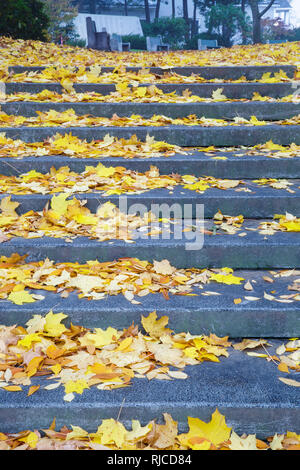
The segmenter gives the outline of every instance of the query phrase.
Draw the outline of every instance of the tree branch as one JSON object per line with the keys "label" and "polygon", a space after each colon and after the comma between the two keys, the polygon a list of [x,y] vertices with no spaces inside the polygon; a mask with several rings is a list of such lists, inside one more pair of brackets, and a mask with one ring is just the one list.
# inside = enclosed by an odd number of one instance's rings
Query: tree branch
{"label": "tree branch", "polygon": [[275,2],[275,0],[271,0],[270,4],[261,12],[259,13],[259,17],[262,18],[262,17],[272,6]]}

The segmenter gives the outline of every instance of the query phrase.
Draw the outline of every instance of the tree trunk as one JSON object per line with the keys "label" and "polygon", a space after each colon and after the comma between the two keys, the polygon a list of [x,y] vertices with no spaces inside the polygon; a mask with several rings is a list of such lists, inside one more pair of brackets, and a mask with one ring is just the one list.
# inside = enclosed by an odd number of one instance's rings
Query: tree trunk
{"label": "tree trunk", "polygon": [[195,0],[194,0],[193,13],[193,25],[192,29],[191,36],[193,36],[197,34],[197,19],[196,21],[197,6]]}
{"label": "tree trunk", "polygon": [[259,13],[258,2],[257,0],[249,0],[249,2],[252,14],[253,24],[253,42],[254,44],[261,43],[261,26]]}
{"label": "tree trunk", "polygon": [[[242,44],[245,45],[247,44],[247,38],[244,28],[242,28]],[[246,10],[246,0],[242,0],[241,3],[241,8],[244,16],[245,18]]]}
{"label": "tree trunk", "polygon": [[187,23],[188,21],[188,17],[189,19],[188,12],[188,0],[183,0],[183,18],[184,18]]}
{"label": "tree trunk", "polygon": [[147,23],[150,23],[151,22],[150,15],[149,0],[144,0],[145,10],[145,18]]}
{"label": "tree trunk", "polygon": [[175,18],[175,0],[172,0],[172,18]]}
{"label": "tree trunk", "polygon": [[128,16],[128,0],[125,0],[124,3],[124,12],[125,16]]}
{"label": "tree trunk", "polygon": [[186,28],[185,40],[188,41],[189,39],[190,34],[189,33],[189,23],[188,6],[188,0],[183,0],[183,17],[186,23]]}
{"label": "tree trunk", "polygon": [[252,14],[253,22],[253,43],[255,44],[260,43],[262,42],[261,21],[262,16],[270,9],[275,2],[275,0],[271,0],[269,3],[261,12],[259,11],[258,0],[248,0],[249,2]]}
{"label": "tree trunk", "polygon": [[90,0],[90,13],[95,14],[96,14],[96,0]]}
{"label": "tree trunk", "polygon": [[157,0],[156,4],[155,15],[155,19],[158,19],[159,17],[160,8],[161,0]]}

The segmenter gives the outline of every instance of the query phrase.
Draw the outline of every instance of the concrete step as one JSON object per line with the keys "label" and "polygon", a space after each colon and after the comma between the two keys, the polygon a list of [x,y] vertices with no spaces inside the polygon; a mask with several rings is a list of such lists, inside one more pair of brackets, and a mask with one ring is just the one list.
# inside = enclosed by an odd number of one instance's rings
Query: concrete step
{"label": "concrete step", "polygon": [[203,117],[207,118],[228,120],[237,117],[248,119],[254,116],[261,120],[273,121],[291,118],[300,114],[300,102],[279,102],[243,101],[207,102],[191,103],[142,103],[138,102],[108,103],[97,102],[81,103],[74,103],[38,102],[21,101],[17,102],[0,102],[2,111],[10,115],[17,115],[29,117],[36,117],[38,112],[48,112],[52,110],[62,112],[73,109],[78,116],[89,115],[110,118],[115,114],[121,117],[125,117],[133,115],[139,115],[145,118],[150,118],[154,115],[163,115],[174,119],[181,118],[191,115],[195,115],[199,118]]}
{"label": "concrete step", "polygon": [[[224,147],[223,151],[208,154],[200,149],[194,151],[187,149],[188,155],[177,154],[170,157],[159,157],[143,158],[135,157],[131,159],[119,157],[89,158],[69,157],[62,155],[53,155],[38,157],[10,158],[0,157],[0,174],[9,175],[18,175],[37,168],[39,172],[46,173],[53,167],[58,168],[62,166],[67,166],[73,171],[80,172],[84,171],[86,166],[97,166],[100,162],[107,166],[121,166],[134,171],[147,172],[153,164],[160,169],[160,174],[169,174],[176,173],[184,175],[191,174],[196,176],[209,175],[219,178],[241,179],[276,178],[300,178],[300,149],[297,157],[289,158],[271,158],[262,154],[248,155],[246,149],[237,149],[233,151],[227,151]],[[218,157],[227,158],[222,161]]]}
{"label": "concrete step", "polygon": [[[106,262],[112,259],[125,258],[135,258],[144,259],[150,262],[168,259],[171,264],[179,268],[218,268],[224,266],[228,266],[234,269],[257,269],[300,268],[300,256],[299,233],[295,232],[277,232],[272,235],[261,234],[257,231],[246,230],[248,228],[257,230],[260,221],[245,220],[242,230],[234,234],[229,234],[219,230],[216,234],[200,234],[199,229],[195,232],[190,231],[186,232],[181,231],[190,227],[194,221],[178,221],[177,225],[171,226],[171,234],[168,227],[162,227],[163,234],[157,235],[146,235],[150,230],[138,231],[133,234],[133,243],[114,239],[105,241],[91,240],[86,237],[75,238],[71,243],[62,238],[46,237],[30,239],[19,238],[13,238],[1,245],[1,256],[11,256],[14,252],[23,255],[28,254],[27,262],[36,262],[41,259],[48,258],[56,262],[74,262],[84,263],[92,259],[97,259],[101,262]],[[213,225],[212,221],[207,221],[204,225],[204,229],[210,231]],[[241,237],[238,233],[247,233]]]}
{"label": "concrete step", "polygon": [[[207,98],[211,98],[213,92],[221,88],[223,89],[223,94],[230,99],[237,99],[241,98],[252,99],[254,93],[256,92],[264,96],[268,96],[274,98],[281,98],[293,94],[299,86],[297,81],[293,82],[263,83],[258,82],[254,83],[245,82],[241,83],[231,83],[227,82],[221,83],[164,83],[162,78],[160,83],[159,78],[154,85],[165,93],[170,93],[176,91],[180,96],[184,90],[189,89],[192,94]],[[7,94],[22,93],[29,93],[34,94],[42,92],[44,90],[50,90],[54,92],[62,93],[66,90],[58,83],[41,83],[19,82],[7,82],[5,85]],[[106,95],[115,92],[116,88],[114,83],[109,84],[103,83],[74,83],[73,87],[77,93],[87,93],[94,92]],[[153,85],[150,83],[142,83],[137,86],[143,87]]]}
{"label": "concrete step", "polygon": [[[120,415],[120,420],[130,429],[131,419],[139,419],[143,425],[167,412],[179,423],[179,432],[187,432],[187,416],[196,417],[208,422],[216,408],[226,417],[226,423],[240,435],[244,433],[251,434],[256,433],[260,439],[276,433],[284,433],[288,430],[300,432],[300,395],[298,389],[282,383],[278,378],[284,375],[272,361],[249,356],[243,352],[232,350],[229,358],[221,358],[220,363],[205,362],[197,366],[189,366],[185,369],[189,377],[185,380],[161,381],[163,380],[132,379],[132,386],[108,391],[100,391],[94,387],[84,390],[82,395],[76,394],[75,399],[70,403],[63,401],[64,391],[63,386],[52,390],[43,390],[44,386],[50,383],[45,377],[32,378],[32,383],[41,385],[40,389],[30,397],[26,397],[26,392],[12,393],[0,389],[0,412],[1,432],[15,432],[25,429],[47,429],[55,416],[57,429],[65,425],[75,425],[80,426],[90,432],[95,432],[104,418],[116,418]],[[273,350],[280,342],[272,340]]]}
{"label": "concrete step", "polygon": [[[236,80],[244,76],[245,76],[247,80],[253,80],[260,79],[264,73],[272,72],[270,74],[279,73],[282,69],[289,78],[293,78],[297,70],[296,66],[289,65],[255,66],[239,66],[235,65],[233,66],[208,66],[174,67],[144,67],[152,73],[162,75],[167,72],[173,72],[182,75],[188,76],[193,74],[197,74],[206,79],[227,79]],[[30,67],[18,66],[10,66],[9,71],[13,73],[35,72],[43,70],[47,68],[46,66],[34,66]],[[101,67],[101,73],[112,72],[116,68],[112,67]],[[141,67],[126,67],[126,71],[130,71],[137,72],[143,68]]]}
{"label": "concrete step", "polygon": [[[142,209],[156,211],[157,205],[166,204],[170,209],[170,216],[166,213],[163,217],[173,217],[172,204],[174,208],[181,209],[180,218],[184,215],[184,210],[192,212],[187,218],[197,218],[197,204],[204,204],[204,218],[212,218],[219,209],[223,214],[234,215],[242,214],[246,218],[258,219],[267,218],[273,218],[274,214],[285,214],[286,211],[300,218],[300,180],[290,180],[294,183],[290,188],[295,192],[291,193],[282,189],[278,190],[268,186],[259,186],[246,180],[242,180],[247,184],[240,186],[240,190],[245,186],[252,192],[239,191],[235,188],[224,190],[216,188],[208,189],[202,194],[177,186],[171,191],[166,189],[155,189],[139,194],[127,194],[127,208],[136,211]],[[27,195],[12,195],[12,200],[20,203],[19,212],[23,213],[32,210],[41,212],[54,194],[29,194]],[[96,212],[98,206],[103,203],[109,201],[120,207],[120,195],[102,196],[100,192],[89,193],[73,194],[77,199],[87,200],[87,206],[92,212]],[[6,197],[8,193],[3,193],[0,198]],[[134,206],[137,204],[142,206]]]}
{"label": "concrete step", "polygon": [[[204,285],[200,288],[195,286],[192,291],[193,295],[176,295],[169,292],[169,300],[159,293],[149,294],[143,297],[134,296],[140,304],[132,304],[121,294],[106,297],[100,300],[89,300],[85,298],[78,298],[78,292],[71,292],[67,298],[62,298],[59,293],[40,290],[30,290],[31,293],[43,295],[45,299],[21,305],[17,305],[7,300],[0,300],[0,324],[11,325],[17,324],[24,326],[33,315],[45,315],[52,309],[54,313],[63,312],[69,317],[63,322],[69,326],[70,322],[90,328],[98,327],[106,329],[109,325],[120,330],[133,323],[140,324],[141,315],[146,316],[156,309],[158,316],[165,315],[169,316],[169,327],[176,332],[188,331],[192,334],[207,334],[214,333],[219,336],[228,336],[232,338],[249,337],[285,337],[290,338],[299,336],[300,322],[300,302],[296,300],[280,298],[287,295],[297,295],[297,292],[288,289],[295,279],[299,279],[299,271],[287,273],[289,276],[276,277],[267,270],[235,270],[233,274],[246,280],[238,285],[227,285],[215,282]],[[249,281],[253,288],[252,292],[245,290],[244,284]],[[264,293],[273,296],[275,300],[267,300]],[[264,277],[273,278],[273,283],[267,282]],[[241,299],[240,303],[234,304],[234,299]]]}
{"label": "concrete step", "polygon": [[248,146],[252,146],[265,143],[269,140],[281,145],[288,145],[294,143],[300,146],[300,138],[299,125],[285,125],[270,124],[258,126],[246,126],[242,125],[232,126],[211,126],[207,127],[201,126],[174,125],[157,127],[151,126],[110,127],[108,126],[83,127],[65,126],[41,127],[19,126],[21,127],[0,127],[0,133],[5,133],[7,137],[14,139],[21,139],[26,142],[35,142],[44,140],[58,133],[63,134],[67,132],[87,141],[100,140],[104,138],[106,134],[120,138],[129,139],[134,133],[139,140],[145,140],[147,135],[151,135],[157,140],[165,141],[171,144],[188,147],[207,146],[213,145],[217,147]]}

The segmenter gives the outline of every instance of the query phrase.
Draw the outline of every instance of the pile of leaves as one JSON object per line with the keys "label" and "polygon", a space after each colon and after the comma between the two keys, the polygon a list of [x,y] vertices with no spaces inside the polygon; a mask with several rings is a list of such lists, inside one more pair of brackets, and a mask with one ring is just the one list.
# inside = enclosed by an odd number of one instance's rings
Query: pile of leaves
{"label": "pile of leaves", "polygon": [[156,141],[154,138],[147,135],[145,142],[141,141],[134,135],[127,139],[113,137],[108,134],[101,140],[88,142],[72,135],[72,133],[66,134],[57,134],[42,142],[28,143],[18,139],[16,140],[6,137],[4,133],[0,133],[0,158],[4,157],[21,158],[29,156],[37,157],[59,155],[64,155],[69,157],[86,158],[91,158],[120,157],[129,159],[136,157],[140,158],[161,157],[169,157],[175,154],[187,154],[181,147],[161,141]]}
{"label": "pile of leaves", "polygon": [[37,212],[31,211],[18,215],[16,209],[20,204],[16,202],[12,202],[10,196],[2,199],[0,203],[0,241],[3,242],[13,237],[34,238],[39,238],[45,236],[60,238],[64,237],[71,242],[75,237],[83,236],[100,241],[115,239],[119,239],[127,241],[134,237],[134,231],[139,228],[145,229],[149,228],[159,230],[154,223],[158,221],[152,212],[144,213],[143,217],[132,214],[126,214],[120,211],[114,204],[107,202],[99,206],[95,214],[91,213],[89,209],[85,207],[86,201],[80,201],[74,197],[72,200],[67,200],[68,194],[61,193],[57,196],[53,196],[50,202],[50,209],[47,205],[42,212]]}
{"label": "pile of leaves", "polygon": [[274,220],[270,221],[265,221],[259,224],[260,234],[271,235],[277,232],[275,231],[292,232],[300,232],[300,219],[287,212],[286,214],[274,214]]}
{"label": "pile of leaves", "polygon": [[[135,71],[126,70],[124,66],[117,66],[111,73],[101,69],[101,66],[95,65],[88,68],[84,67],[77,67],[68,66],[49,67],[36,71],[25,71],[21,73],[14,73],[4,69],[0,69],[0,80],[6,83],[60,83],[63,88],[67,91],[71,89],[74,83],[84,84],[89,83],[112,84],[116,85],[116,89],[119,84],[127,83],[133,86],[146,83],[148,84],[171,83],[185,83],[189,84],[196,83],[217,83],[221,80],[216,78],[208,79],[204,78],[197,74],[186,75],[182,75],[172,71],[166,71],[162,73],[153,73],[148,69],[143,68]],[[279,72],[265,72],[260,78],[253,80],[247,80],[245,76],[242,76],[238,79],[233,80],[227,79],[222,79],[222,83],[241,83],[250,82],[271,83],[290,82],[294,80],[288,77],[284,71],[280,70]]]}
{"label": "pile of leaves", "polygon": [[57,432],[55,418],[48,429],[32,431],[28,430],[11,434],[0,433],[0,450],[119,450],[234,450],[300,450],[300,436],[294,432],[288,431],[284,434],[278,434],[268,437],[263,441],[254,435],[238,435],[226,424],[225,417],[216,409],[208,423],[198,418],[188,417],[188,433],[178,434],[178,423],[167,413],[163,414],[165,424],[160,424],[154,419],[143,427],[139,420],[132,420],[132,425],[130,431],[120,421],[113,419],[103,419],[96,432],[90,433],[79,426],[63,427]]}
{"label": "pile of leaves", "polygon": [[127,194],[138,194],[155,189],[165,188],[172,191],[176,186],[180,186],[191,191],[202,193],[209,189],[216,188],[222,190],[234,189],[238,191],[252,192],[251,188],[256,188],[260,186],[269,186],[275,189],[287,191],[294,194],[295,190],[290,188],[296,183],[285,179],[263,178],[249,182],[241,180],[222,179],[211,176],[200,176],[172,174],[168,175],[160,175],[158,167],[150,165],[150,170],[143,173],[131,170],[121,166],[109,167],[100,163],[96,166],[86,166],[85,171],[79,173],[70,170],[68,166],[58,168],[52,167],[49,172],[43,173],[33,170],[21,174],[17,176],[0,175],[0,193],[6,193],[18,195],[31,194],[50,194],[64,192],[66,197],[76,193],[93,193],[101,192],[103,196]]}
{"label": "pile of leaves", "polygon": [[[167,93],[153,85],[145,87],[140,86],[129,87],[127,82],[116,85],[116,91],[108,94],[103,94],[95,92],[76,93],[72,86],[66,93],[60,93],[46,89],[38,93],[20,92],[9,94],[0,94],[0,100],[6,102],[15,102],[26,101],[54,103],[69,103],[96,102],[107,103],[124,102],[153,103],[185,103],[214,102],[218,101],[229,102],[250,102],[251,100],[245,98],[231,99],[225,96],[221,87],[214,91],[211,97],[202,97],[198,95],[192,95],[192,92],[188,89],[183,90],[181,95],[174,91]],[[300,102],[300,95],[291,94],[281,98],[274,98],[267,96],[261,96],[258,92],[254,92],[252,101],[278,102],[292,102],[296,103]]]}
{"label": "pile of leaves", "polygon": [[[99,163],[96,167],[92,166],[86,166],[85,171],[78,173],[71,171],[67,165],[56,170],[53,166],[48,173],[42,173],[35,170],[31,170],[25,173],[15,176],[0,175],[0,180],[1,184],[0,193],[23,194],[31,194],[36,193],[43,194],[65,192],[67,196],[73,193],[103,192],[103,195],[108,196],[115,194],[121,194],[142,193],[153,189],[164,188],[171,190],[176,186],[183,185],[183,189],[188,189],[192,191],[203,192],[210,188],[216,188],[224,190],[234,188],[244,184],[242,180],[219,179],[211,176],[201,177],[196,177],[192,175],[180,175],[176,174],[166,175],[160,175],[158,167],[150,166],[150,169],[144,173],[127,169],[124,167],[109,167]],[[281,189],[286,189],[284,185]]]}
{"label": "pile of leaves", "polygon": [[202,152],[208,157],[225,160],[228,158],[224,155],[220,156],[214,156],[220,153],[224,154],[231,152],[234,157],[242,157],[246,155],[263,155],[272,158],[291,158],[300,156],[300,147],[294,143],[286,146],[276,144],[271,141],[251,147],[229,147],[225,148],[212,146],[206,147],[184,148],[161,141],[156,141],[154,138],[147,135],[145,142],[139,140],[136,135],[132,135],[130,139],[119,139],[108,134],[101,140],[88,142],[79,138],[71,133],[67,134],[58,134],[43,141],[31,143],[25,142],[19,139],[13,139],[6,137],[5,133],[0,133],[0,158],[16,158],[20,159],[29,156],[38,157],[47,156],[62,155],[74,158],[90,158],[121,157],[126,159],[137,158],[145,158],[168,157],[178,154],[186,155],[194,151]]}
{"label": "pile of leaves", "polygon": [[226,267],[219,269],[177,269],[169,264],[169,260],[156,261],[152,263],[134,258],[126,258],[115,261],[101,262],[94,260],[88,261],[84,264],[74,263],[55,263],[47,259],[37,262],[25,263],[27,255],[21,256],[16,253],[10,257],[0,256],[0,299],[7,299],[18,305],[35,302],[45,297],[35,294],[30,294],[26,288],[56,292],[63,297],[68,297],[69,293],[75,291],[79,292],[79,298],[85,297],[89,299],[98,300],[102,299],[109,295],[117,295],[121,293],[133,304],[140,303],[134,297],[143,297],[151,293],[162,293],[165,298],[169,299],[169,294],[192,295],[193,286],[213,282],[228,284],[240,284],[244,279],[234,275],[232,269]]}
{"label": "pile of leaves", "polygon": [[274,143],[270,140],[264,144],[259,144],[250,149],[247,149],[246,152],[249,155],[262,154],[268,157],[277,159],[282,158],[287,158],[300,157],[300,147],[294,143],[290,145],[286,146],[280,145]]}
{"label": "pile of leaves", "polygon": [[276,121],[261,121],[253,115],[249,120],[241,117],[236,117],[231,120],[216,119],[203,117],[199,118],[195,115],[190,115],[180,118],[173,118],[161,115],[154,115],[150,118],[144,118],[139,115],[132,115],[128,117],[121,117],[115,114],[110,118],[87,115],[76,115],[75,111],[71,109],[61,112],[51,109],[50,111],[44,112],[36,111],[37,116],[27,117],[19,115],[9,115],[2,111],[0,113],[0,126],[7,127],[18,127],[22,126],[31,127],[94,127],[145,127],[150,126],[154,127],[167,126],[199,126],[203,127],[230,126],[249,126],[284,125],[298,125],[300,122],[300,114],[288,119]]}
{"label": "pile of leaves", "polygon": [[227,348],[231,346],[228,337],[220,338],[213,334],[209,336],[193,336],[188,333],[175,334],[167,327],[168,321],[167,315],[158,319],[155,311],[142,318],[142,324],[147,334],[142,334],[134,324],[120,332],[110,326],[105,330],[98,328],[92,330],[71,324],[69,329],[60,322],[67,317],[62,313],[54,314],[51,310],[46,316],[36,315],[26,323],[27,328],[15,325],[11,327],[0,326],[1,357],[0,362],[0,388],[9,392],[23,391],[22,386],[29,386],[28,396],[38,391],[41,385],[32,385],[31,378],[45,376],[54,381],[42,388],[52,390],[60,386],[64,387],[64,400],[69,402],[75,398],[75,394],[82,394],[84,390],[94,386],[100,390],[108,390],[129,386],[133,378],[141,378],[165,380],[185,379],[189,376],[182,370],[188,365],[197,365],[204,361],[219,362],[218,356],[229,356]]}
{"label": "pile of leaves", "polygon": [[299,64],[299,56],[300,42],[277,44],[258,44],[247,46],[237,46],[212,50],[198,51],[175,51],[154,53],[145,51],[139,52],[126,52],[120,53],[65,46],[34,41],[15,40],[3,37],[0,40],[0,66],[5,68],[12,65],[33,66],[48,66],[53,65],[68,66],[91,66],[95,65],[116,67],[116,65],[147,67],[153,66],[169,68],[175,66],[203,66],[248,65],[258,65]]}
{"label": "pile of leaves", "polygon": [[[28,386],[27,397],[37,392],[41,387],[45,390],[52,390],[62,386],[64,390],[63,400],[69,402],[75,398],[75,394],[82,394],[84,390],[95,386],[98,390],[109,390],[130,386],[132,378],[142,378],[162,380],[187,379],[188,375],[183,371],[187,365],[200,365],[203,361],[218,362],[220,356],[229,357],[229,347],[241,351],[263,347],[266,353],[250,351],[248,355],[266,359],[275,363],[281,372],[300,371],[300,339],[295,339],[278,347],[275,354],[271,355],[264,345],[269,345],[266,340],[244,339],[241,343],[232,344],[227,337],[221,338],[212,333],[208,336],[185,333],[175,333],[167,327],[169,318],[165,316],[158,318],[156,312],[151,312],[147,317],[141,316],[141,322],[146,334],[142,333],[134,323],[128,328],[119,331],[112,327],[105,329],[99,328],[89,329],[71,324],[68,329],[61,321],[68,317],[62,313],[55,314],[51,310],[46,316],[34,315],[26,324],[26,328],[19,326],[0,326],[0,389],[10,392],[18,392]],[[284,384],[299,387],[300,382],[283,377],[278,377]],[[46,386],[44,381],[37,384],[31,380],[40,377],[53,381]]]}

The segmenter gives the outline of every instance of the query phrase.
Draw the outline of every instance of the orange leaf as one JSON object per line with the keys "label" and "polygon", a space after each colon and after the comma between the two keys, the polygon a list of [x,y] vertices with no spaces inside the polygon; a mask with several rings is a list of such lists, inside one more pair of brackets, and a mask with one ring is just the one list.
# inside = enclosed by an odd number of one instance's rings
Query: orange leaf
{"label": "orange leaf", "polygon": [[30,396],[37,391],[40,387],[40,385],[35,385],[37,386],[32,386],[30,387],[27,395],[28,397]]}

